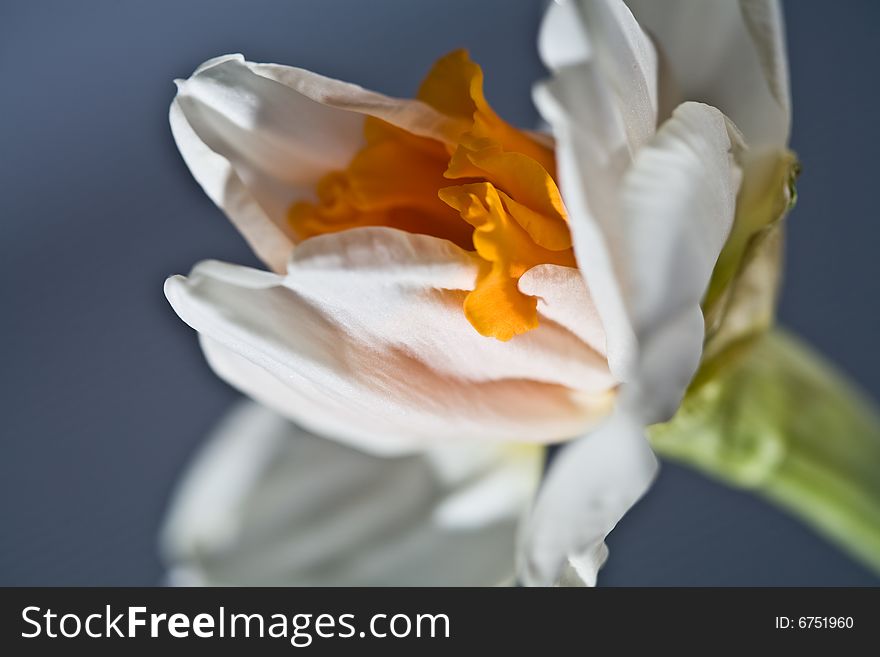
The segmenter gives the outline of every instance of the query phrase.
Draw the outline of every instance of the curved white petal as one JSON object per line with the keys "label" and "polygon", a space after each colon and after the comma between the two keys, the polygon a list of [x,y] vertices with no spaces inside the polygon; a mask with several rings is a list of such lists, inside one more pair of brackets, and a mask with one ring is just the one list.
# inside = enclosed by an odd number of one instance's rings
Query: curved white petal
{"label": "curved white petal", "polygon": [[199,453],[175,493],[160,537],[171,583],[225,585],[495,585],[512,579],[515,536],[517,522],[536,486],[540,470],[540,451],[510,450],[484,445],[448,446],[412,456],[386,459],[370,456],[306,433],[263,407],[247,401],[234,409]]}
{"label": "curved white petal", "polygon": [[[623,383],[635,383],[644,378],[674,381],[676,385],[660,385],[658,391],[668,393],[652,397],[645,420],[674,411],[699,357],[703,328],[694,319],[713,266],[731,226],[740,176],[731,154],[733,133],[719,111],[699,103],[684,103],[646,146],[636,152],[634,158],[626,151],[623,130],[614,131],[616,110],[602,90],[607,88],[596,67],[586,64],[583,69],[596,93],[588,94],[581,84],[558,76],[537,90],[538,105],[556,133],[560,185],[569,213],[578,260],[607,334],[609,367]],[[666,322],[679,321],[693,332],[687,357],[661,359],[638,354],[651,348],[652,332],[665,333]],[[644,372],[641,363],[681,363],[680,374]],[[679,318],[681,312],[691,315],[686,321]]]}
{"label": "curved white petal", "polygon": [[583,276],[578,269],[550,264],[534,266],[519,278],[518,288],[525,294],[538,298],[537,308],[540,315],[563,326],[604,357],[606,346],[606,334],[601,320]]}
{"label": "curved white petal", "polygon": [[618,191],[624,174],[633,161],[630,145],[617,108],[596,67],[588,62],[535,87],[535,103],[554,132],[559,183],[569,217],[573,243],[579,267],[589,287],[606,332],[606,352],[610,370],[620,382],[629,379],[636,355],[636,337],[624,303],[619,268],[627,263],[616,263],[613,245],[622,239],[623,227],[617,219],[619,212]]}
{"label": "curved white petal", "polygon": [[557,441],[581,434],[607,406],[613,381],[602,357],[568,330],[551,321],[506,343],[484,338],[474,331],[461,310],[465,290],[472,289],[477,269],[473,256],[447,241],[385,228],[365,228],[312,238],[296,248],[285,277],[215,262],[198,264],[188,279],[173,277],[166,284],[166,294],[179,316],[209,340],[208,354],[216,371],[231,383],[319,434],[331,435],[384,452],[413,441],[487,439],[533,442]]}
{"label": "curved white petal", "polygon": [[577,77],[579,68],[588,61],[595,63],[613,96],[632,150],[636,149],[653,136],[657,121],[657,60],[653,45],[622,0],[564,0],[551,4],[548,8],[539,35],[539,50],[546,65],[558,76]]}
{"label": "curved white petal", "polygon": [[752,148],[779,147],[786,145],[790,127],[790,96],[783,21],[778,0],[671,0],[659,2],[655,0],[626,0],[637,20],[654,38],[669,68],[680,96],[676,101],[691,100],[700,101],[717,107],[734,121]]}
{"label": "curved white petal", "polygon": [[543,585],[557,583],[594,585],[597,571],[607,555],[604,537],[651,484],[657,465],[643,432],[646,425],[671,418],[699,363],[705,329],[699,303],[731,224],[740,176],[730,152],[732,145],[726,120],[717,109],[695,103],[687,103],[678,108],[648,146],[640,150],[621,184],[620,218],[627,238],[617,243],[616,255],[628,264],[621,286],[640,343],[632,379],[624,383],[613,417],[594,432],[565,447],[551,467],[524,532],[520,549],[521,575],[528,583]]}
{"label": "curved white petal", "polygon": [[395,99],[297,68],[248,62],[240,55],[227,55],[203,63],[188,80],[177,80],[178,91],[170,112],[171,128],[184,160],[211,199],[228,214],[259,256],[275,271],[282,271],[295,237],[286,221],[287,211],[295,200],[312,198],[317,181],[329,171],[344,168],[363,142],[363,115],[373,115],[416,133],[446,141],[454,130],[451,121],[420,101]]}
{"label": "curved white petal", "polygon": [[[521,538],[520,575],[529,584],[571,583],[594,584],[597,571],[606,556],[604,537],[651,483],[657,463],[644,437],[644,426],[672,416],[699,362],[704,332],[700,303],[716,260],[731,227],[741,175],[730,151],[740,146],[738,133],[718,110],[698,103],[684,103],[658,131],[641,142],[633,138],[631,111],[617,91],[625,88],[637,106],[644,101],[636,84],[615,78],[626,75],[624,68],[611,66],[599,54],[600,50],[626,53],[625,42],[594,17],[592,29],[584,7],[620,7],[613,3],[581,2],[556,5],[549,10],[542,40],[552,44],[554,19],[564,39],[584,38],[586,45],[559,44],[543,48],[554,76],[535,90],[536,103],[555,134],[560,187],[567,207],[579,266],[589,286],[590,296],[606,330],[609,367],[622,385],[613,417],[599,429],[563,449],[550,470]],[[551,17],[563,10],[571,11],[568,23]],[[571,22],[582,19],[581,29],[572,29]],[[563,325],[578,321],[559,318]]]}
{"label": "curved white petal", "polygon": [[212,201],[220,207],[255,252],[268,266],[277,271],[282,271],[293,245],[293,238],[282,222],[274,220],[258,202],[227,159],[209,148],[194,131],[182,111],[179,102],[175,99],[170,107],[169,118],[172,133],[181,155],[194,177]]}
{"label": "curved white petal", "polygon": [[608,555],[604,539],[622,517],[650,486],[657,471],[657,462],[644,434],[644,428],[639,418],[631,416],[619,409],[596,431],[565,446],[552,463],[542,484],[531,513],[520,534],[518,573],[525,584],[535,586],[562,585],[595,585],[597,573]]}
{"label": "curved white petal", "polygon": [[246,395],[285,417],[296,421],[305,426],[312,432],[369,453],[381,456],[391,456],[422,451],[428,442],[421,434],[409,434],[398,426],[372,418],[365,427],[360,424],[360,408],[357,403],[351,407],[335,399],[329,399],[318,389],[313,389],[308,380],[294,384],[221,342],[202,335],[199,340],[207,362],[216,374]]}
{"label": "curved white petal", "polygon": [[705,332],[700,305],[718,256],[726,240],[732,224],[741,174],[731,151],[737,146],[737,136],[719,110],[699,103],[683,103],[657,133],[649,145],[639,151],[621,189],[621,221],[626,227],[626,239],[618,244],[617,256],[627,263],[623,285],[630,314],[639,340],[639,366],[636,380],[642,417],[646,424],[667,420],[675,412],[699,362]]}
{"label": "curved white petal", "polygon": [[623,276],[629,264],[618,259],[619,244],[627,239],[626,228],[619,219],[619,190],[624,175],[631,165],[633,156],[655,132],[657,116],[656,75],[657,62],[653,48],[621,0],[566,0],[549,5],[539,34],[539,51],[554,77],[535,86],[535,103],[555,135],[559,183],[569,215],[575,253],[607,334],[606,351],[609,367],[619,381],[631,380],[637,356],[637,338],[624,301]]}
{"label": "curved white petal", "polygon": [[[624,183],[643,147],[654,142],[653,129],[633,130],[639,116],[656,116],[656,100],[648,92],[653,86],[639,82],[656,70],[656,63],[638,53],[653,53],[626,8],[611,0],[584,0],[553,4],[548,10],[541,34],[542,55],[555,76],[535,88],[535,101],[556,136],[560,185],[570,217],[575,251],[606,332],[609,367],[619,381],[628,382],[637,379],[639,341],[645,340],[657,305],[677,311],[676,300],[664,297],[667,290],[676,295],[676,287],[668,287],[670,262],[679,259],[678,241],[684,237],[688,245],[702,232],[715,230],[719,225],[711,210],[706,217],[694,217],[695,212],[684,212],[685,221],[668,213],[654,222],[648,207],[643,212],[623,207],[627,200]],[[714,261],[730,226],[722,221],[721,241],[705,251],[689,248],[680,265],[685,276],[694,256]],[[729,133],[719,116],[721,141],[709,135],[710,148],[720,153],[728,170]],[[720,191],[720,204],[735,199],[737,177],[731,198],[726,179],[722,188],[712,186],[706,196]],[[694,169],[678,170],[679,162],[671,161],[673,178],[686,178]],[[708,279],[692,279],[703,290]],[[710,161],[709,172],[717,172],[716,159]],[[669,190],[665,195],[673,203],[677,194]],[[649,136],[634,140],[633,133]],[[693,232],[683,236],[681,230]]]}

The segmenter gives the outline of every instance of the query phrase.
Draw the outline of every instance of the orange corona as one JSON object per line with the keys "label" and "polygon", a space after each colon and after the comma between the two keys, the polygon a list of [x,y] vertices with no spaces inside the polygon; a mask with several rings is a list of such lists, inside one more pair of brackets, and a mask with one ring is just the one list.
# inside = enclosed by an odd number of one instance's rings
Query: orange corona
{"label": "orange corona", "polygon": [[317,202],[294,203],[289,212],[289,221],[298,239],[363,226],[385,226],[446,239],[474,253],[480,264],[475,287],[465,298],[463,312],[479,334],[505,341],[538,326],[536,299],[520,292],[517,284],[522,273],[539,264],[575,265],[567,216],[556,182],[553,150],[532,136],[506,123],[490,108],[483,94],[483,71],[460,49],[438,60],[421,86],[417,98],[450,118],[459,120],[462,128],[453,145],[411,134],[372,117],[365,120],[365,146],[356,154],[346,169],[328,174],[317,184]]}

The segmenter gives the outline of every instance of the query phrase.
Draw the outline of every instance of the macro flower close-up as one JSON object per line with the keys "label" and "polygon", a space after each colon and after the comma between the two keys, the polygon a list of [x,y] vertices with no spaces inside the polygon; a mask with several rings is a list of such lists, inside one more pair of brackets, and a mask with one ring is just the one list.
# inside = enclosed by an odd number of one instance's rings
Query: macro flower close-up
{"label": "macro flower close-up", "polygon": [[[278,639],[298,648],[323,639],[434,639],[514,641],[524,653],[584,630],[624,641],[661,632],[679,616],[711,633],[742,625],[741,640],[770,647],[754,633],[821,629],[840,638],[867,631],[869,599],[850,589],[880,585],[880,366],[874,180],[877,175],[874,70],[880,47],[873,35],[880,6],[867,0],[807,3],[782,0],[203,0],[143,3],[10,0],[0,12],[8,96],[0,124],[3,237],[5,456],[0,461],[0,590],[10,586],[11,630],[29,650],[58,637],[170,640]],[[762,587],[753,592],[702,592],[704,587]],[[517,595],[553,597],[552,602],[500,600]]]}
{"label": "macro flower close-up", "polygon": [[[324,452],[341,448],[328,444],[287,458],[242,427],[206,457],[182,489],[163,538],[176,578],[204,583],[319,582],[337,560],[360,583],[502,583],[593,585],[607,552],[603,539],[650,486],[657,467],[647,428],[672,420],[687,392],[694,398],[740,365],[773,321],[784,215],[793,203],[798,160],[787,148],[791,107],[781,11],[775,2],[645,3],[614,0],[569,0],[548,5],[536,44],[549,74],[532,93],[545,127],[515,128],[497,113],[485,98],[483,70],[461,49],[438,58],[412,99],[393,98],[295,67],[252,63],[239,54],[209,59],[179,86],[169,115],[174,138],[191,173],[266,264],[265,271],[208,260],[166,283],[166,295],[178,315],[198,332],[204,354],[215,373],[256,401],[317,437],[360,452],[363,496],[344,467]],[[386,504],[395,484],[384,473],[374,495],[370,467],[401,474],[417,462],[440,481],[418,512]],[[431,566],[437,546],[424,532],[469,545],[463,561],[496,558],[484,578],[468,581],[458,559],[448,569]],[[205,497],[219,471],[247,480],[226,502]],[[377,540],[423,567],[393,568],[372,562]],[[673,424],[657,429],[660,448],[689,431]],[[463,475],[443,473],[445,457],[475,470]],[[558,445],[538,485],[545,445]],[[311,527],[313,513],[334,530]],[[302,469],[322,479],[314,488]],[[400,482],[400,497],[416,494]]]}

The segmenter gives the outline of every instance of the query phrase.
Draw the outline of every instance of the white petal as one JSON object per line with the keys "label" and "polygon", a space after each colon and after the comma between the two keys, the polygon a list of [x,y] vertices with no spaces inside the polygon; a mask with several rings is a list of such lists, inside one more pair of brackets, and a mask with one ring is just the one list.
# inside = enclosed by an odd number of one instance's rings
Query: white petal
{"label": "white petal", "polygon": [[516,524],[535,488],[540,470],[540,451],[506,450],[483,445],[449,446],[414,456],[389,459],[373,457],[309,434],[254,403],[237,406],[198,455],[175,494],[162,533],[163,554],[170,567],[170,582],[181,584],[246,585],[492,585],[512,578]]}
{"label": "white petal", "polygon": [[623,239],[624,227],[619,220],[619,190],[624,173],[632,163],[632,152],[618,109],[595,65],[588,62],[535,87],[535,101],[543,117],[551,125],[557,144],[556,153],[559,184],[569,216],[574,248],[580,269],[588,285],[606,332],[608,362],[611,371],[620,382],[631,378],[636,355],[636,337],[625,307],[618,268],[627,264],[616,262],[614,246]]}
{"label": "white petal", "polygon": [[170,107],[169,118],[172,133],[182,157],[195,178],[212,201],[222,209],[258,256],[274,270],[282,271],[293,245],[292,237],[282,221],[273,220],[255,198],[227,159],[209,148],[194,131],[181,110],[179,102],[175,99]]}
{"label": "white petal", "polygon": [[549,5],[539,36],[539,49],[554,78],[535,87],[535,101],[544,119],[549,123],[556,138],[559,183],[571,221],[574,248],[580,268],[588,284],[607,335],[606,353],[611,371],[620,382],[632,379],[637,349],[636,336],[624,302],[624,290],[620,287],[621,269],[628,265],[617,260],[617,243],[624,239],[625,228],[619,220],[619,189],[624,174],[631,165],[634,153],[654,135],[657,116],[657,63],[653,47],[621,0],[568,0]]}
{"label": "white petal", "polygon": [[[598,430],[564,449],[552,466],[521,539],[520,576],[528,584],[595,584],[596,573],[607,555],[603,539],[634,502],[647,490],[656,470],[656,461],[644,437],[644,426],[672,416],[700,360],[704,331],[700,302],[732,222],[740,175],[730,153],[737,138],[718,109],[695,103],[684,103],[629,163],[619,135],[610,141],[601,134],[601,123],[586,115],[593,109],[604,110],[601,93],[580,95],[591,106],[572,104],[571,85],[558,78],[537,92],[543,114],[556,131],[562,191],[569,211],[579,262],[608,335],[608,363],[624,383],[612,418]],[[601,81],[594,76],[595,89],[602,90]]]}
{"label": "white petal", "polygon": [[660,129],[651,143],[639,152],[621,187],[621,220],[626,229],[625,239],[616,244],[616,254],[627,266],[621,269],[628,308],[640,343],[638,383],[643,419],[649,424],[667,419],[676,411],[684,391],[698,365],[704,334],[700,304],[716,261],[730,231],[741,176],[731,153],[737,137],[719,110],[697,103],[684,103]]}
{"label": "white petal", "polygon": [[731,118],[745,136],[747,143],[755,149],[785,146],[790,129],[790,96],[782,12],[777,0],[669,0],[660,3],[653,0],[627,0],[638,21],[656,40],[662,56],[669,65],[682,100],[696,100],[715,106]]}
{"label": "white petal", "polygon": [[316,182],[330,171],[344,168],[363,142],[363,116],[369,113],[416,133],[444,140],[453,129],[450,121],[420,101],[394,99],[297,68],[246,62],[241,55],[229,55],[205,62],[188,80],[178,80],[178,93],[171,110],[172,131],[186,163],[208,194],[230,217],[261,258],[276,271],[282,271],[294,237],[286,219],[288,207],[296,200],[313,198]]}
{"label": "white petal", "polygon": [[373,116],[413,134],[433,139],[455,146],[461,133],[467,126],[458,120],[447,117],[420,100],[395,98],[364,89],[358,85],[328,78],[304,69],[282,65],[245,62],[249,69],[259,75],[275,81],[324,106],[362,115]]}
{"label": "white petal", "polygon": [[552,463],[543,482],[530,516],[522,531],[518,554],[520,576],[525,584],[535,586],[560,585],[595,585],[597,573],[608,554],[603,541],[620,519],[651,485],[657,469],[657,462],[647,442],[641,422],[619,409],[595,432],[565,446]]}
{"label": "white petal", "polygon": [[575,4],[569,0],[555,0],[549,4],[543,17],[538,37],[538,50],[544,64],[552,71],[557,71],[565,67],[577,65],[593,57],[591,38]]}
{"label": "white petal", "polygon": [[545,64],[558,76],[577,78],[579,68],[588,62],[594,63],[613,97],[623,122],[630,146],[634,150],[650,138],[655,130],[657,121],[657,58],[652,44],[622,0],[567,0],[549,5],[539,36],[539,50]]}
{"label": "white petal", "polygon": [[[701,259],[714,263],[728,230],[738,179],[729,195],[729,141],[722,117],[716,118],[721,127],[718,140],[710,133],[705,150],[723,159],[722,185],[708,187],[705,202],[716,201],[724,210],[720,224],[713,207],[705,217],[693,216],[706,208],[651,213],[647,201],[644,208],[633,207],[632,192],[623,189],[625,176],[647,178],[651,175],[633,174],[634,158],[651,159],[640,152],[653,140],[653,126],[644,117],[656,118],[656,66],[651,49],[626,8],[610,0],[583,0],[553,4],[548,11],[541,37],[543,55],[554,73],[553,79],[536,87],[535,101],[556,135],[560,186],[569,212],[576,255],[607,334],[607,356],[612,373],[623,383],[641,378],[639,360],[654,362],[658,359],[638,356],[639,341],[650,342],[650,330],[665,331],[658,307],[676,314],[681,308],[677,294],[692,298],[693,285],[700,287],[701,296],[708,278],[691,278],[682,290],[669,286],[681,272],[668,270],[680,258],[679,240],[685,239],[685,256],[679,264],[685,276],[693,265],[703,271]],[[660,202],[674,205],[679,193],[689,200],[693,196],[684,179],[691,175],[702,183],[704,176],[692,166],[693,158],[669,156],[671,170],[657,179],[685,185]],[[709,165],[710,176],[718,171],[719,158],[714,156]],[[693,355],[682,360],[682,371],[689,369]],[[697,326],[693,316],[681,324],[692,329]],[[580,49],[571,43],[583,37],[588,43]],[[665,409],[671,402],[659,399],[656,407]],[[721,242],[709,238],[720,234]]]}
{"label": "white petal", "polygon": [[573,334],[551,321],[506,343],[481,337],[465,319],[461,306],[465,290],[473,288],[477,268],[472,256],[445,240],[383,228],[364,228],[309,239],[296,248],[285,277],[219,263],[201,263],[187,280],[177,276],[166,283],[166,294],[180,316],[216,345],[207,351],[215,370],[232,384],[314,431],[365,445],[371,450],[388,451],[412,441],[483,439],[556,442],[582,433],[607,407],[613,380],[602,357]]}
{"label": "white petal", "polygon": [[583,276],[578,269],[550,264],[534,266],[519,278],[518,288],[525,294],[538,298],[538,311],[540,315],[563,326],[604,357],[606,350],[606,336],[601,320]]}

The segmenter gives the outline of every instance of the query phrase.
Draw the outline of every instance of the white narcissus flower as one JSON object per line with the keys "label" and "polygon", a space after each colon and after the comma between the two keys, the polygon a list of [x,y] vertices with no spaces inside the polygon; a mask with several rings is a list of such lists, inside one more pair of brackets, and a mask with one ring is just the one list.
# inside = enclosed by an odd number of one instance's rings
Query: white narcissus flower
{"label": "white narcissus flower", "polygon": [[[397,100],[296,68],[251,63],[236,55],[210,60],[179,85],[169,118],[181,155],[209,196],[227,213],[272,273],[215,262],[199,263],[188,278],[169,278],[165,293],[180,317],[198,331],[208,361],[221,378],[310,432],[348,444],[334,447],[252,409],[225,428],[181,489],[165,534],[166,555],[189,580],[229,583],[489,583],[502,580],[514,553],[498,549],[498,536],[512,540],[512,519],[534,488],[538,450],[515,449],[512,465],[500,458],[510,447],[572,441],[555,459],[520,532],[518,576],[525,584],[593,583],[605,556],[604,537],[650,484],[657,467],[644,428],[672,417],[700,362],[706,332],[701,304],[735,218],[740,181],[761,173],[785,149],[788,127],[787,81],[779,13],[774,2],[717,3],[694,14],[699,3],[677,2],[664,13],[612,0],[585,0],[550,5],[538,44],[552,77],[536,87],[535,100],[556,141],[517,129],[500,119],[482,97],[482,71],[460,50],[437,62],[414,100]],[[432,521],[460,494],[470,522],[454,536]],[[441,555],[433,574],[427,558],[441,547],[473,555],[473,566],[451,575]],[[432,465],[450,458],[465,475],[443,478]],[[455,487],[480,485],[491,480],[491,495],[466,496]],[[382,555],[402,555],[399,573]],[[495,553],[497,568],[477,568]],[[236,484],[222,495],[226,478]]]}

